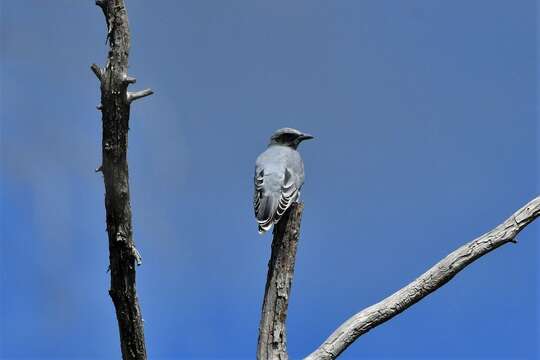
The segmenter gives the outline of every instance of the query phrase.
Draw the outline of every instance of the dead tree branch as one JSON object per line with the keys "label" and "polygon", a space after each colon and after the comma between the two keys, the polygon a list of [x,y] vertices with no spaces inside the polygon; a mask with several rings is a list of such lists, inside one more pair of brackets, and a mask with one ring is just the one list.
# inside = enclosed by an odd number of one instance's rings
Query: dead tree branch
{"label": "dead tree branch", "polygon": [[289,298],[294,270],[297,245],[299,240],[301,217],[303,209],[303,204],[295,203],[275,226],[272,244],[272,252],[268,267],[267,279],[259,331],[257,354],[257,360],[284,360],[288,358],[286,347],[286,329],[285,325]]}
{"label": "dead tree branch", "polygon": [[537,197],[516,212],[504,222],[494,229],[457,249],[411,283],[385,299],[359,312],[344,323],[316,350],[305,359],[312,360],[329,360],[334,359],[338,356],[359,337],[375,327],[389,320],[410,307],[451,280],[454,276],[471,263],[495,249],[509,242],[514,242],[518,233],[540,215],[540,197]]}
{"label": "dead tree branch", "polygon": [[101,83],[103,75],[103,70],[97,65],[96,64],[92,64],[91,67],[91,69],[96,76],[97,78]]}
{"label": "dead tree branch", "polygon": [[131,213],[127,153],[130,106],[131,100],[126,87],[135,80],[127,75],[130,38],[127,13],[123,0],[97,0],[96,4],[102,9],[107,25],[107,36],[110,46],[106,67],[102,69],[94,63],[91,68],[101,84],[101,103],[97,108],[102,111],[103,134],[102,139],[102,164],[96,171],[102,171],[105,185],[105,200],[107,231],[109,242],[109,254],[111,281],[109,293],[115,306],[120,335],[122,356],[124,360],[143,360],[147,359],[142,316],[136,292],[136,264],[140,264],[140,256],[135,246],[132,233]]}
{"label": "dead tree branch", "polygon": [[150,89],[145,89],[145,90],[133,92],[128,92],[127,95],[127,99],[129,103],[133,102],[135,100],[148,96],[153,94],[153,91]]}

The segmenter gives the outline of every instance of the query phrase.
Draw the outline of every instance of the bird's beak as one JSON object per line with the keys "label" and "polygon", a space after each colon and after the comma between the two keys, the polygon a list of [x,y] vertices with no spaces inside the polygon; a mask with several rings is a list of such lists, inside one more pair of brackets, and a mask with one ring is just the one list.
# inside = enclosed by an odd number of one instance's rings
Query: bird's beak
{"label": "bird's beak", "polygon": [[299,140],[300,138],[300,141],[308,140],[310,139],[314,139],[314,136],[313,136],[309,134],[305,133],[301,135],[300,134]]}

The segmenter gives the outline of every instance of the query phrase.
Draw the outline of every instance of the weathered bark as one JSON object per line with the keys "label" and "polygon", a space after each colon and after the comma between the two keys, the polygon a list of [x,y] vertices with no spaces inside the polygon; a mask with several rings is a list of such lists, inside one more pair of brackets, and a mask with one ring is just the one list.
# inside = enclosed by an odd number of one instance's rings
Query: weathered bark
{"label": "weathered bark", "polygon": [[110,46],[106,67],[102,69],[95,64],[90,67],[101,83],[101,103],[97,108],[102,111],[103,134],[102,139],[102,165],[96,170],[103,173],[105,188],[105,200],[107,231],[109,242],[109,254],[111,282],[109,292],[115,307],[120,335],[122,356],[124,360],[141,360],[147,358],[144,338],[143,321],[136,291],[136,265],[140,264],[140,256],[135,246],[132,231],[127,151],[130,108],[131,101],[139,96],[133,96],[127,90],[128,85],[136,81],[127,75],[130,38],[127,13],[123,0],[97,0],[96,5],[100,6],[105,16],[108,32],[107,36]]}
{"label": "weathered bark", "polygon": [[273,239],[271,256],[268,266],[268,272],[259,331],[257,354],[257,360],[284,360],[288,358],[286,347],[286,321],[288,302],[294,270],[295,260],[300,231],[300,227],[303,204],[294,203],[287,211],[281,219],[275,226]]}
{"label": "weathered bark", "polygon": [[510,242],[516,242],[515,238],[519,232],[540,215],[540,197],[537,197],[516,212],[504,222],[491,231],[464,245],[453,252],[411,283],[380,302],[369,307],[356,314],[344,323],[315,351],[306,358],[310,360],[327,360],[334,359],[359,337],[375,327],[391,319],[445,284],[464,268],[482,256],[499,247]]}

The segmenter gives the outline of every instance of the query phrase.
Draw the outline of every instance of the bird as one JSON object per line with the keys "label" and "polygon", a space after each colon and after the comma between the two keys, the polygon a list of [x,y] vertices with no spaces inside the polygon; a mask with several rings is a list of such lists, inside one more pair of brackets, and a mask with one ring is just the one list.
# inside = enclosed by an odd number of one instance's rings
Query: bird
{"label": "bird", "polygon": [[282,128],[275,131],[272,135],[267,149],[258,156],[256,160],[254,182],[255,187],[254,196],[254,208],[259,234],[263,234],[279,221],[288,208],[299,198],[301,188],[304,182],[304,165],[300,154],[297,150],[298,146],[302,141],[315,138],[313,136],[292,128]]}

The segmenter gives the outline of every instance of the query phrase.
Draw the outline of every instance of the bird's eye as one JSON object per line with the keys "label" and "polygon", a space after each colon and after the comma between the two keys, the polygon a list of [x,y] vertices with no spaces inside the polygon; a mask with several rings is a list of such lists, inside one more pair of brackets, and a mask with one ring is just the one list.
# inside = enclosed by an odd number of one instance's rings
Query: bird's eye
{"label": "bird's eye", "polygon": [[282,139],[285,142],[290,142],[294,141],[295,137],[295,135],[293,134],[283,134]]}

